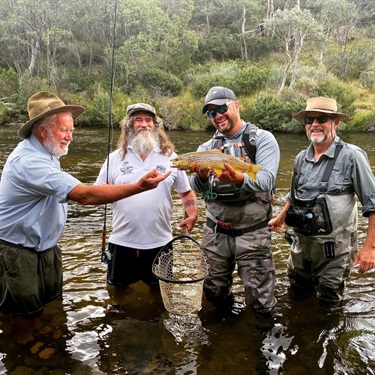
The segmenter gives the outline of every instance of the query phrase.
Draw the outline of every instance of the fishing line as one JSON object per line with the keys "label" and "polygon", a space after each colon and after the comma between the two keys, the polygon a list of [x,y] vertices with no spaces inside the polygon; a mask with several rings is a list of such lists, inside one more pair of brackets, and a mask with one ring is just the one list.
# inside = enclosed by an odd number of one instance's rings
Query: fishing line
{"label": "fishing line", "polygon": [[[107,155],[106,180],[107,185],[109,182],[109,158],[112,146],[113,138],[113,101],[114,83],[115,61],[115,50],[116,34],[117,12],[118,4],[118,0],[115,0],[114,12],[113,33],[112,45],[111,68],[110,90],[109,105],[109,117],[108,132]],[[110,260],[110,252],[106,248],[106,238],[107,216],[107,204],[105,204],[104,213],[104,220],[102,234],[102,248],[101,259],[103,263],[108,263]]]}

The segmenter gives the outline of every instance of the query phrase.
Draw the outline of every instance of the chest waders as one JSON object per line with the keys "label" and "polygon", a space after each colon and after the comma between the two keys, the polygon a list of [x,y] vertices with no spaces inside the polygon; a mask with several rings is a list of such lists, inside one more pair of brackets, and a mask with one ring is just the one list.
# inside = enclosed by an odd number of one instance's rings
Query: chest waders
{"label": "chest waders", "polygon": [[[256,202],[269,205],[266,220],[249,227],[241,228],[232,228],[231,223],[219,220],[207,209],[207,216],[206,225],[217,233],[222,233],[233,237],[240,236],[246,233],[267,227],[269,219],[271,218],[271,200],[264,196],[268,193],[256,193],[247,191],[241,187],[236,186],[234,183],[223,183],[213,176],[209,176],[209,189],[201,195],[207,202],[211,202],[221,206],[242,207]],[[218,149],[224,153],[227,153],[238,157],[233,149],[238,147],[241,151],[241,155],[245,160],[255,164],[256,156],[256,132],[260,127],[247,123],[240,142],[224,144],[225,137],[220,135],[214,136],[212,144],[212,149]]]}
{"label": "chest waders", "polygon": [[[287,212],[285,222],[287,225],[293,227],[296,232],[306,236],[313,235],[327,235],[331,233],[333,229],[329,211],[326,200],[324,195],[327,191],[328,187],[328,182],[338,155],[343,147],[343,144],[338,144],[335,150],[334,157],[329,160],[324,171],[319,187],[318,195],[313,199],[305,200],[297,199],[294,194],[297,189],[301,172],[302,163],[306,153],[301,157],[300,162],[296,170],[296,174],[292,196],[293,202]],[[333,252],[328,249],[329,254]]]}

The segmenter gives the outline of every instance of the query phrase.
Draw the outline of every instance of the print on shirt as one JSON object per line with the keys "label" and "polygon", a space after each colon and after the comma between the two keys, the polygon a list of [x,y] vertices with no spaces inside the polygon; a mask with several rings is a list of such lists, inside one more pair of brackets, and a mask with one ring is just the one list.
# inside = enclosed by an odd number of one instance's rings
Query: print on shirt
{"label": "print on shirt", "polygon": [[163,174],[165,174],[167,170],[165,166],[163,165],[156,165],[155,169],[160,173]]}
{"label": "print on shirt", "polygon": [[128,161],[125,161],[122,165],[120,169],[120,170],[122,173],[122,175],[132,174],[134,170],[134,167],[131,165],[130,165]]}

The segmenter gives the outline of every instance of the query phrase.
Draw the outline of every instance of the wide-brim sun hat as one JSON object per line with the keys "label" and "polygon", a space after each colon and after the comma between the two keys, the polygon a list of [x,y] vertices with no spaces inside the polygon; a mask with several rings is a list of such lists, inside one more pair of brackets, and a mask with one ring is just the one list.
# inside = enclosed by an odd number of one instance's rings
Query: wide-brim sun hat
{"label": "wide-brim sun hat", "polygon": [[18,133],[19,136],[24,139],[28,138],[31,134],[32,125],[37,121],[48,115],[51,115],[60,112],[70,112],[74,120],[80,116],[85,110],[84,107],[76,105],[66,105],[59,97],[54,94],[49,92],[42,91],[35,94],[29,98],[28,102],[27,109],[29,116],[29,120],[19,128]]}
{"label": "wide-brim sun hat", "polygon": [[306,109],[298,112],[292,116],[297,120],[303,122],[305,117],[308,112],[319,112],[333,115],[343,121],[349,120],[350,116],[344,113],[339,112],[338,109],[336,100],[330,98],[322,97],[315,97],[307,99],[306,104]]}
{"label": "wide-brim sun hat", "polygon": [[238,101],[237,100],[236,96],[232,90],[225,87],[219,86],[213,86],[208,92],[205,98],[205,104],[202,110],[203,114],[207,112],[209,104],[210,105],[215,105],[219,106],[227,103],[228,100],[234,101]]}

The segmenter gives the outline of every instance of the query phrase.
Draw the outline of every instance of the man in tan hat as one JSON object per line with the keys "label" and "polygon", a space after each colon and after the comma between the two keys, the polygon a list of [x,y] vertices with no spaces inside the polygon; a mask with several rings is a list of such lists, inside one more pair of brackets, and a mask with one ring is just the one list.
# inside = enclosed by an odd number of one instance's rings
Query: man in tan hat
{"label": "man in tan hat", "polygon": [[[307,137],[310,141],[310,146],[298,154],[295,160],[290,191],[287,196],[287,202],[278,216],[268,222],[272,230],[280,230],[285,223],[294,229],[286,232],[286,238],[292,247],[287,266],[292,291],[299,295],[316,291],[320,300],[330,302],[340,302],[343,298],[345,283],[354,265],[359,267],[358,272],[363,273],[375,267],[375,180],[365,152],[357,146],[343,142],[335,133],[340,121],[346,121],[350,116],[338,111],[336,100],[323,97],[307,99],[306,109],[294,114],[294,118],[304,123]],[[357,205],[355,195],[361,202],[363,216],[369,218],[367,237],[363,246],[358,252],[357,235]]]}
{"label": "man in tan hat", "polygon": [[86,186],[77,179],[61,169],[59,158],[68,153],[68,147],[73,138],[73,121],[84,112],[84,107],[73,105],[65,105],[61,99],[49,92],[38,92],[29,99],[28,104],[29,121],[20,127],[18,134],[23,140],[12,152],[5,163],[0,183],[0,311],[27,317],[34,316],[41,312],[45,304],[62,294],[62,274],[61,251],[57,244],[62,233],[67,217],[67,201],[72,200],[85,205],[99,205],[113,202],[157,187],[159,183],[169,176],[170,172],[161,173],[154,168],[132,183],[117,185]]}

